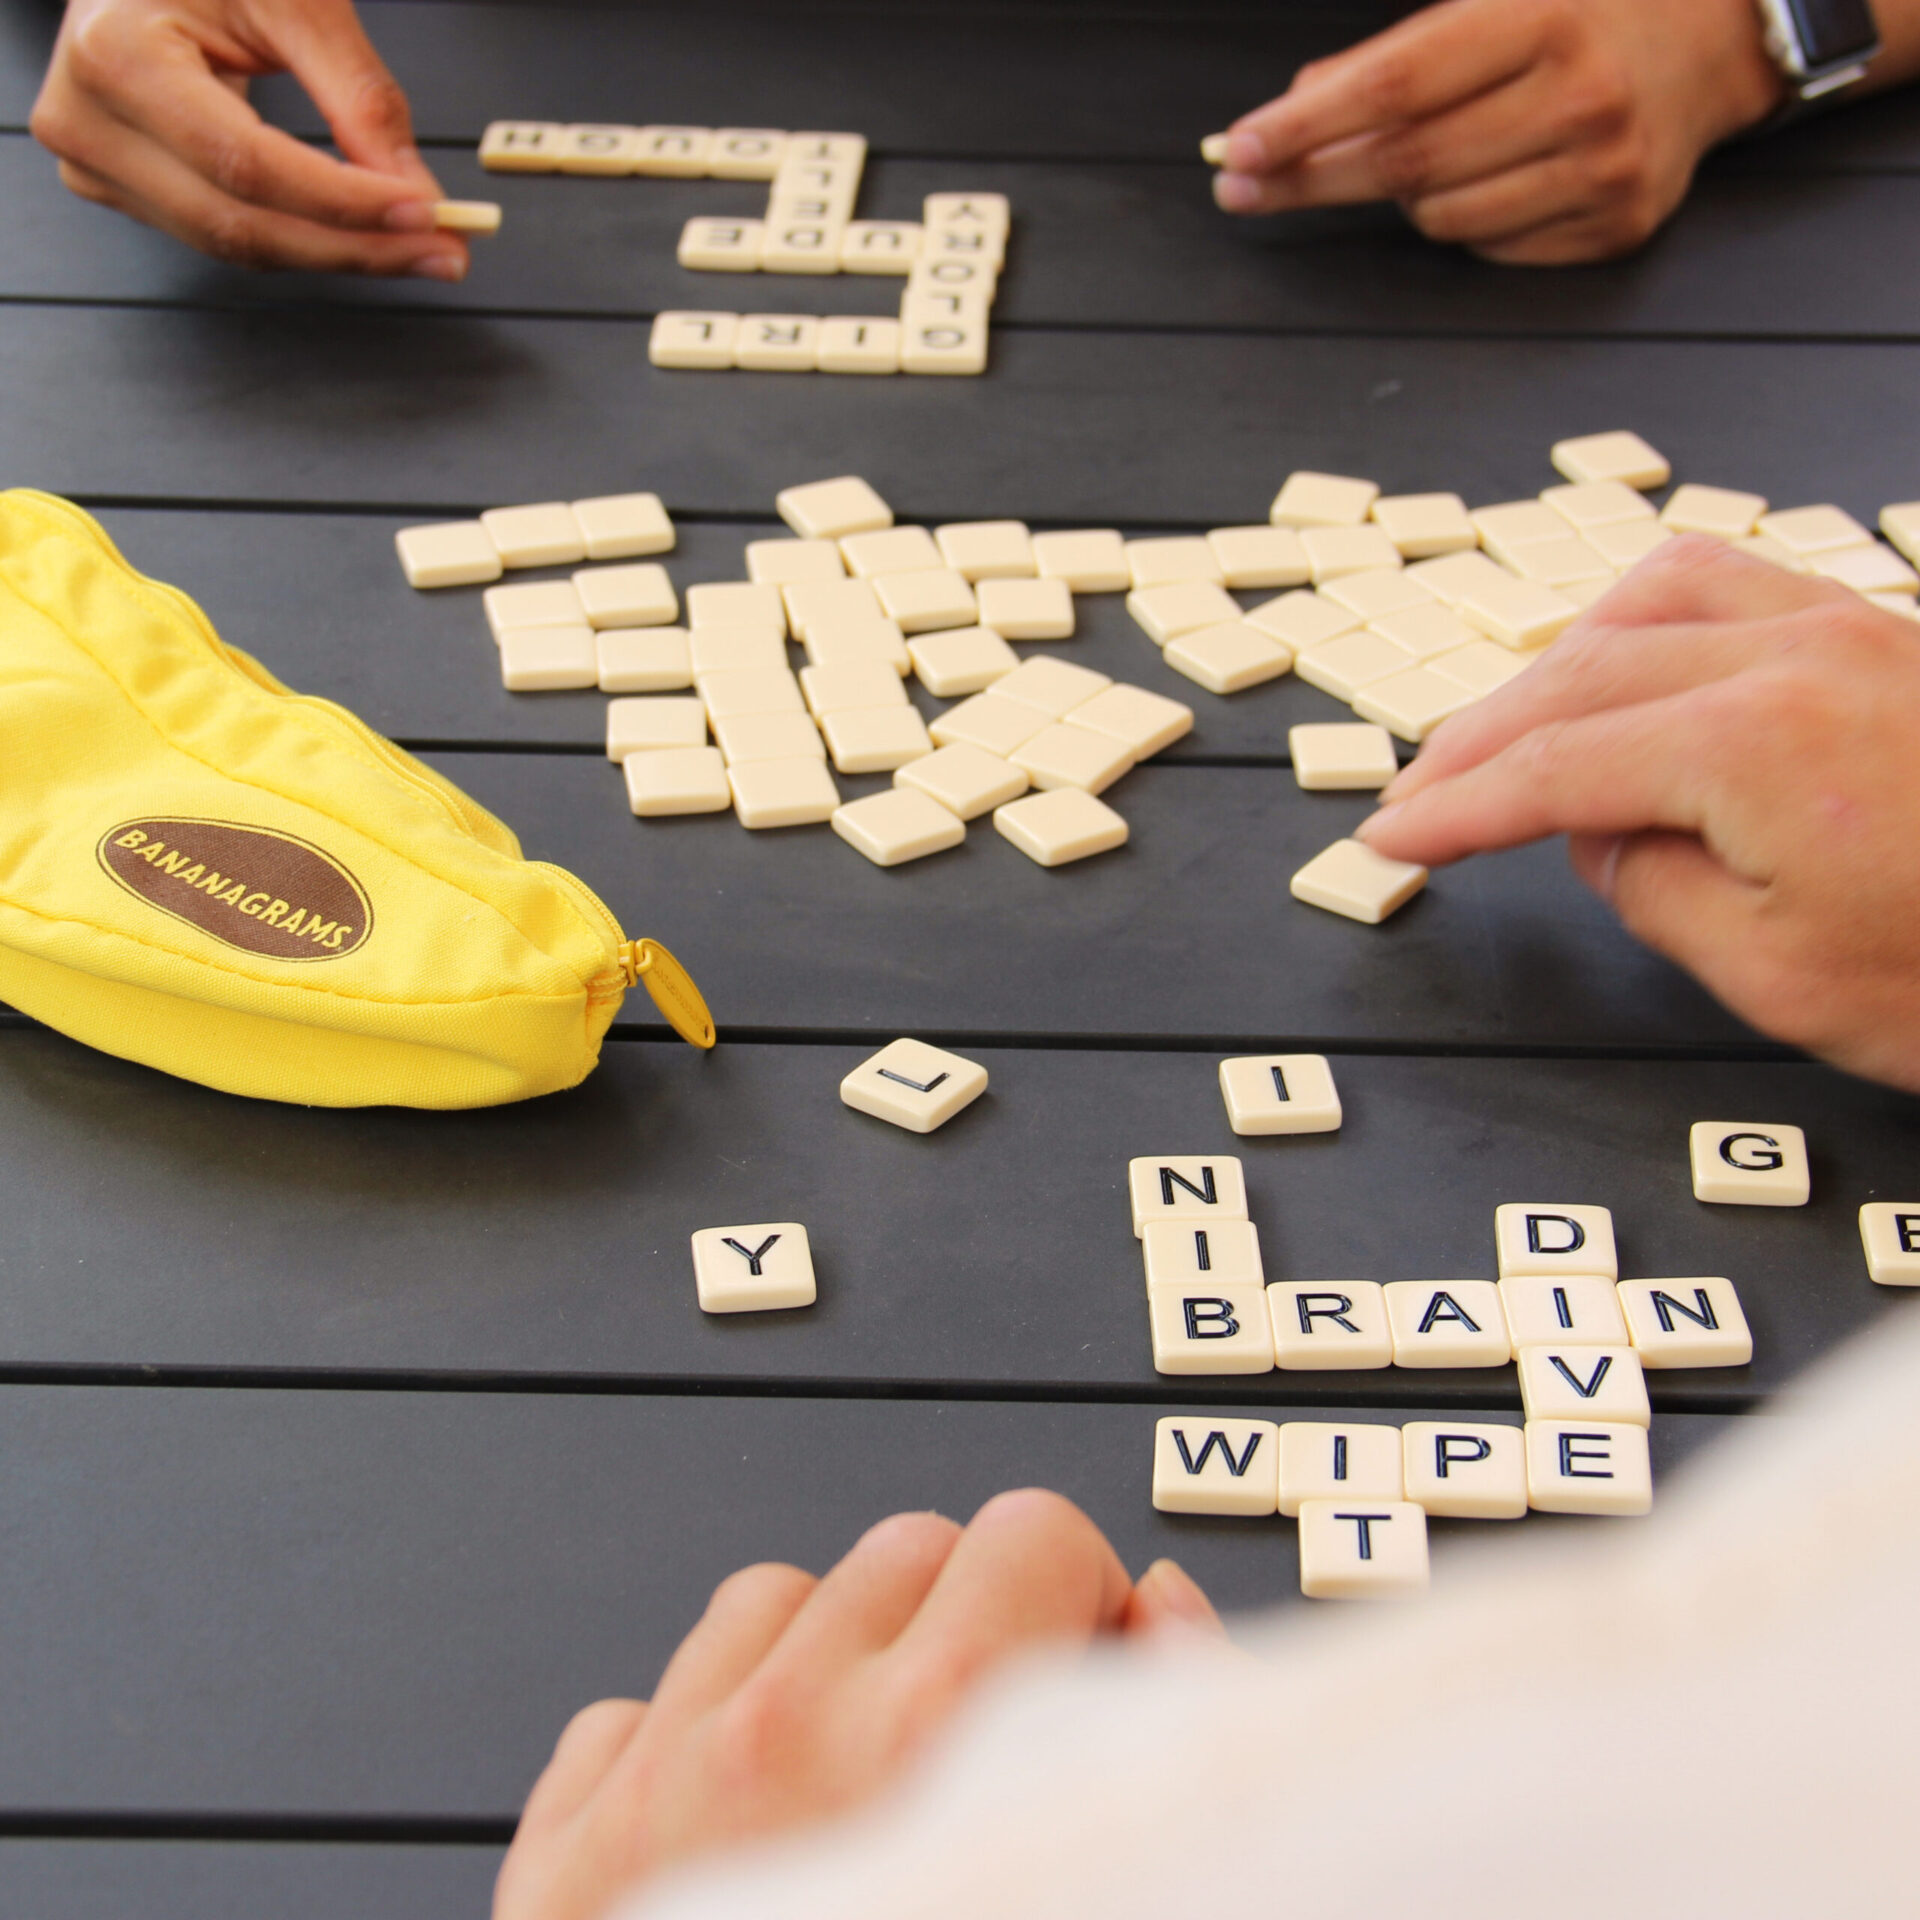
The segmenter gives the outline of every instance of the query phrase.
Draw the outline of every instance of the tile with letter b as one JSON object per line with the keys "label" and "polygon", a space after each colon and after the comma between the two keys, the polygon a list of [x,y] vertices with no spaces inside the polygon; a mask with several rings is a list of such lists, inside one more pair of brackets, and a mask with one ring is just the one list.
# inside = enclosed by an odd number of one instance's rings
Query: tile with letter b
{"label": "tile with letter b", "polygon": [[1147,1222],[1141,1235],[1146,1282],[1150,1288],[1165,1285],[1187,1286],[1265,1284],[1256,1226],[1249,1220],[1211,1220],[1203,1223],[1175,1218]]}
{"label": "tile with letter b", "polygon": [[1277,1513],[1277,1427],[1273,1422],[1178,1415],[1161,1418],[1156,1424],[1152,1492],[1153,1507],[1162,1512],[1264,1517]]}
{"label": "tile with letter b", "polygon": [[1365,1281],[1285,1281],[1270,1284],[1267,1292],[1278,1366],[1283,1370],[1375,1370],[1392,1365],[1393,1345],[1381,1283]]}
{"label": "tile with letter b", "polygon": [[1611,1211],[1603,1207],[1562,1203],[1509,1203],[1496,1207],[1495,1230],[1498,1271],[1503,1278],[1511,1275],[1569,1273],[1618,1278],[1618,1262]]}
{"label": "tile with letter b", "polygon": [[982,626],[941,630],[915,637],[907,647],[913,670],[926,689],[941,699],[955,698],[981,692],[1009,675],[1020,665],[1019,657],[1002,636]]}
{"label": "tile with letter b", "polygon": [[1040,533],[1031,537],[1034,562],[1038,577],[1063,579],[1074,593],[1116,592],[1129,590],[1132,578],[1124,540],[1115,530],[1083,530]]}
{"label": "tile with letter b", "polygon": [[1343,1112],[1327,1059],[1319,1055],[1240,1056],[1222,1061],[1219,1068],[1220,1087],[1232,1130],[1240,1136],[1321,1133],[1339,1129]]}
{"label": "tile with letter b", "polygon": [[1593,1421],[1528,1419],[1525,1430],[1529,1506],[1537,1511],[1628,1517],[1642,1516],[1652,1509],[1652,1483],[1647,1431],[1644,1426]]}
{"label": "tile with letter b", "polygon": [[1298,786],[1307,791],[1379,790],[1396,777],[1399,767],[1392,736],[1384,726],[1368,723],[1309,723],[1292,726],[1288,733],[1289,753]]}
{"label": "tile with letter b", "polygon": [[818,1295],[806,1228],[795,1221],[703,1229],[692,1234],[692,1248],[699,1305],[707,1313],[781,1310],[812,1305]]}
{"label": "tile with letter b", "polygon": [[811,755],[787,760],[758,761],[728,768],[736,816],[742,826],[756,830],[813,824],[828,821],[841,802],[839,793],[824,761]]}
{"label": "tile with letter b", "polygon": [[640,817],[660,817],[725,811],[733,802],[725,760],[718,748],[704,746],[635,753],[622,762],[631,812]]}
{"label": "tile with letter b", "polygon": [[1272,525],[1303,528],[1326,527],[1358,527],[1364,523],[1381,490],[1371,481],[1302,470],[1291,473],[1271,505],[1269,518]]}
{"label": "tile with letter b", "polygon": [[1036,578],[1036,565],[1032,538],[1024,522],[1014,520],[950,523],[933,529],[944,563],[975,584],[986,579]]}
{"label": "tile with letter b", "polygon": [[1528,1420],[1588,1419],[1616,1424],[1648,1426],[1651,1416],[1641,1360],[1632,1348],[1551,1344],[1521,1348],[1517,1360],[1523,1404]]}
{"label": "tile with letter b", "polygon": [[1895,1286],[1920,1286],[1920,1203],[1870,1202],[1859,1208],[1859,1225],[1870,1279],[1877,1284]]}
{"label": "tile with letter b", "polygon": [[1273,1339],[1264,1304],[1264,1291],[1258,1283],[1222,1284],[1192,1288],[1162,1287],[1149,1290],[1148,1304],[1155,1371],[1172,1375],[1222,1375],[1271,1372],[1274,1364]]}
{"label": "tile with letter b", "polygon": [[1309,1501],[1298,1510],[1301,1594],[1314,1599],[1386,1600],[1412,1598],[1428,1590],[1430,1575],[1425,1512],[1413,1503],[1339,1499]]}
{"label": "tile with letter b", "polygon": [[1619,1346],[1632,1344],[1615,1281],[1603,1275],[1570,1273],[1509,1275],[1498,1282],[1511,1342],[1516,1353],[1524,1347],[1572,1342],[1584,1345]]}
{"label": "tile with letter b", "polygon": [[1520,1519],[1528,1510],[1528,1487],[1523,1429],[1510,1425],[1457,1422],[1409,1422],[1401,1429],[1406,1498],[1434,1517],[1499,1520]]}
{"label": "tile with letter b", "polygon": [[395,534],[396,547],[408,585],[421,590],[499,580],[505,564],[481,521],[471,520],[403,528]]}
{"label": "tile with letter b", "polygon": [[643,629],[608,629],[595,632],[599,689],[610,694],[632,694],[683,690],[693,687],[693,675],[688,636],[683,629],[666,627]]}
{"label": "tile with letter b", "polygon": [[1669,461],[1636,433],[1623,429],[1564,439],[1550,447],[1550,463],[1568,480],[1579,484],[1613,480],[1646,492],[1666,485],[1672,476]]}
{"label": "tile with letter b", "polygon": [[1400,1429],[1393,1425],[1338,1422],[1296,1421],[1282,1423],[1279,1433],[1279,1512],[1292,1518],[1306,1500],[1354,1498],[1393,1501],[1404,1498],[1403,1452]]}
{"label": "tile with letter b", "polygon": [[1340,840],[1291,876],[1290,891],[1295,899],[1367,924],[1380,924],[1424,888],[1429,872],[1424,866],[1389,859],[1356,840]]}
{"label": "tile with letter b", "polygon": [[917,789],[938,802],[963,821],[970,821],[1027,792],[1030,783],[1025,772],[1005,759],[968,744],[958,743],[941,747],[924,758],[908,763],[895,773],[895,786]]}
{"label": "tile with letter b", "polygon": [[1689,1144],[1695,1198],[1707,1203],[1779,1207],[1807,1205],[1810,1195],[1810,1172],[1804,1132],[1797,1125],[1702,1121],[1691,1126]]}
{"label": "tile with letter b", "polygon": [[938,1129],[987,1091],[989,1072],[977,1063],[913,1038],[900,1038],[886,1046],[853,1069],[840,1083],[840,1097],[845,1105],[914,1133],[927,1134]]}
{"label": "tile with letter b", "polygon": [[857,476],[842,477],[785,488],[775,496],[775,508],[789,527],[802,538],[839,539],[854,533],[892,526],[894,519],[893,510],[868,482]]}
{"label": "tile with letter b", "polygon": [[1076,787],[1062,787],[1046,792],[1030,794],[993,810],[994,829],[1036,864],[1048,868],[1070,864],[1123,846],[1130,835],[1127,821],[1101,799]]}
{"label": "tile with letter b", "polygon": [[1192,709],[1167,697],[1122,682],[1106,688],[1066,711],[1066,723],[1105,735],[1127,749],[1137,762],[1151,757],[1190,732],[1195,721]]}
{"label": "tile with letter b", "polygon": [[1057,579],[990,578],[980,581],[976,589],[979,623],[1010,640],[1056,640],[1071,637],[1076,627],[1071,591],[1065,582]]}
{"label": "tile with letter b", "polygon": [[1728,1367],[1749,1364],[1754,1349],[1751,1333],[1733,1283],[1723,1277],[1659,1280],[1630,1280],[1619,1283],[1618,1293],[1634,1349],[1645,1369]]}
{"label": "tile with letter b", "polygon": [[731,312],[671,310],[656,315],[649,337],[648,356],[650,363],[661,368],[712,370],[732,368],[741,317]]}
{"label": "tile with letter b", "polygon": [[1175,1220],[1204,1224],[1210,1220],[1246,1220],[1249,1216],[1242,1166],[1236,1156],[1142,1156],[1129,1161],[1128,1178],[1132,1223],[1137,1238],[1152,1221]]}
{"label": "tile with letter b", "polygon": [[1480,1367],[1504,1366],[1513,1354],[1498,1288],[1494,1282],[1481,1280],[1439,1282],[1390,1282],[1383,1287],[1393,1342],[1394,1366],[1405,1368]]}

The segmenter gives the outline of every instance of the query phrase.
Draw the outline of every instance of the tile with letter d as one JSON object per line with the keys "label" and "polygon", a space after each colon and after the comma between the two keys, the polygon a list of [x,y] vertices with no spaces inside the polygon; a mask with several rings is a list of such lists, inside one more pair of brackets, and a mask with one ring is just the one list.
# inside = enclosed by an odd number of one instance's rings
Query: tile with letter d
{"label": "tile with letter d", "polygon": [[1300,1588],[1305,1597],[1323,1599],[1394,1599],[1414,1596],[1427,1590],[1430,1577],[1425,1513],[1412,1503],[1334,1499],[1308,1502],[1299,1509]]}
{"label": "tile with letter d", "polygon": [[1343,1112],[1327,1059],[1317,1055],[1234,1057],[1221,1062],[1218,1076],[1232,1131],[1245,1136],[1331,1132],[1340,1128]]}
{"label": "tile with letter d", "polygon": [[1392,1282],[1383,1287],[1392,1336],[1394,1365],[1405,1368],[1476,1367],[1504,1366],[1513,1354],[1497,1285],[1484,1279],[1437,1282]]}
{"label": "tile with letter d", "polygon": [[1291,1518],[1306,1500],[1349,1498],[1396,1501],[1403,1498],[1403,1452],[1400,1429],[1392,1425],[1336,1422],[1292,1421],[1279,1426],[1279,1512]]}
{"label": "tile with letter d", "polygon": [[1617,1278],[1618,1266],[1611,1212],[1603,1207],[1557,1203],[1509,1203],[1496,1207],[1495,1225],[1498,1266],[1501,1276],[1563,1272]]}
{"label": "tile with letter d", "polygon": [[1149,1222],[1166,1219],[1192,1220],[1202,1225],[1210,1220],[1244,1220],[1249,1216],[1241,1162],[1233,1156],[1142,1156],[1130,1160],[1128,1174],[1133,1226],[1137,1238]]}
{"label": "tile with letter d", "polygon": [[708,1314],[776,1310],[812,1305],[816,1298],[816,1282],[806,1228],[797,1222],[784,1222],[705,1229],[692,1234],[692,1248],[699,1304]]}
{"label": "tile with letter d", "polygon": [[1278,1426],[1266,1421],[1219,1419],[1203,1416],[1168,1416],[1156,1422],[1152,1493],[1153,1507],[1163,1512],[1262,1517],[1277,1513]]}
{"label": "tile with letter d", "polygon": [[1652,1417],[1640,1357],[1630,1348],[1554,1344],[1522,1348],[1517,1360],[1523,1404],[1529,1420],[1577,1420],[1583,1418],[1614,1424],[1648,1426]]}
{"label": "tile with letter d", "polygon": [[1780,1207],[1806,1205],[1810,1196],[1810,1175],[1805,1136],[1799,1127],[1785,1124],[1702,1121],[1691,1126],[1689,1143],[1695,1198],[1707,1203]]}
{"label": "tile with letter d", "polygon": [[1751,1333],[1732,1281],[1721,1277],[1659,1280],[1643,1279],[1622,1281],[1617,1291],[1635,1351],[1645,1369],[1742,1366],[1751,1361],[1754,1348]]}
{"label": "tile with letter d", "polygon": [[1401,1429],[1406,1498],[1434,1517],[1505,1520],[1523,1518],[1529,1504],[1524,1437],[1520,1427],[1460,1422],[1409,1422]]}
{"label": "tile with letter d", "polygon": [[1147,1286],[1173,1285],[1194,1288],[1208,1285],[1264,1283],[1264,1272],[1256,1227],[1248,1220],[1216,1220],[1204,1223],[1167,1219],[1147,1223],[1141,1236]]}
{"label": "tile with letter d", "polygon": [[1374,1370],[1392,1365],[1393,1343],[1381,1283],[1363,1281],[1285,1281],[1268,1286],[1268,1300],[1278,1366],[1283,1370]]}
{"label": "tile with letter d", "polygon": [[927,1134],[939,1128],[987,1091],[988,1071],[973,1061],[911,1038],[899,1038],[852,1070],[840,1084],[840,1097],[845,1105],[914,1133]]}
{"label": "tile with letter d", "polygon": [[1159,1373],[1174,1375],[1232,1375],[1269,1372],[1274,1366],[1274,1349],[1262,1288],[1257,1282],[1184,1288],[1166,1287],[1149,1289],[1149,1310],[1154,1366]]}
{"label": "tile with letter d", "polygon": [[1879,1285],[1920,1286],[1920,1203],[1870,1202],[1859,1208],[1859,1223],[1870,1279]]}
{"label": "tile with letter d", "polygon": [[1647,1429],[1638,1425],[1574,1420],[1529,1420],[1525,1428],[1529,1505],[1537,1511],[1632,1517],[1651,1511],[1652,1487]]}

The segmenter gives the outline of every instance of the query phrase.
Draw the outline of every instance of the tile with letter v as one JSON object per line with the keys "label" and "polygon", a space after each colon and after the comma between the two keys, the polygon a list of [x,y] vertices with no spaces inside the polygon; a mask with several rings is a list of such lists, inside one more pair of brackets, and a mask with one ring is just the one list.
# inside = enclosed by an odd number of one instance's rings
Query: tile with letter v
{"label": "tile with letter v", "polygon": [[936,1130],[985,1092],[989,1081],[986,1069],[957,1055],[910,1038],[898,1039],[859,1065],[841,1082],[840,1095],[846,1106],[922,1135]]}

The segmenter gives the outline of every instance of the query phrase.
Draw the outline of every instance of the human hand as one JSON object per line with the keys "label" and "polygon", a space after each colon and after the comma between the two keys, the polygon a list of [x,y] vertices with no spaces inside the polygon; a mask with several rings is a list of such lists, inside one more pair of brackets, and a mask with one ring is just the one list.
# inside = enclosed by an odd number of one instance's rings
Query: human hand
{"label": "human hand", "polygon": [[1920,790],[1912,718],[1920,709],[1920,628],[1836,585],[1792,574],[1697,535],[1664,544],[1516,679],[1438,729],[1416,760],[1391,783],[1359,836],[1384,856],[1432,865],[1565,832],[1575,871],[1616,908],[1629,930],[1688,969],[1752,1025],[1861,1074],[1920,1091],[1920,840]]}
{"label": "human hand", "polygon": [[[30,124],[33,134],[59,158],[62,181],[81,197],[123,211],[219,259],[250,266],[463,278],[470,257],[465,241],[433,229],[431,205],[443,195],[413,146],[406,97],[364,36],[350,0],[71,0]],[[244,98],[250,77],[291,70],[325,116],[345,161],[263,123]]]}
{"label": "human hand", "polygon": [[1705,150],[1767,116],[1783,96],[1783,78],[1766,53],[1753,0],[1445,0],[1353,48],[1302,68],[1286,94],[1238,120],[1227,137],[1225,170],[1215,180],[1216,200],[1227,212],[1254,213],[1381,199],[1396,200],[1427,238],[1467,245],[1492,261],[1551,265],[1607,258],[1641,245],[1677,207]]}
{"label": "human hand", "polygon": [[671,1862],[725,1843],[755,1837],[842,1812],[885,1788],[984,1680],[1013,1657],[1042,1647],[1082,1645],[1094,1635],[1181,1626],[1218,1635],[1219,1623],[1203,1594],[1172,1562],[1157,1562],[1134,1588],[1101,1532],[1075,1507],[1053,1494],[1025,1490],[990,1500],[965,1530],[935,1514],[902,1514],[873,1527],[823,1580],[780,1564],[751,1567],[725,1581],[670,1663],[651,1702],[603,1700],[574,1717],[530,1796],[496,1884],[493,1920],[596,1920],[618,1895]]}

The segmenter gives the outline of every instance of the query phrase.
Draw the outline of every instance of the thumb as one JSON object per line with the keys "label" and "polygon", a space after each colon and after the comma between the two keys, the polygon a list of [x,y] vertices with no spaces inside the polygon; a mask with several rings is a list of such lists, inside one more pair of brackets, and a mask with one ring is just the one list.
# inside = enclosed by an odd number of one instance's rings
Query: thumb
{"label": "thumb", "polygon": [[1210,1600],[1196,1582],[1174,1560],[1163,1558],[1152,1563],[1133,1588],[1122,1627],[1128,1635],[1179,1633],[1210,1639],[1225,1639],[1225,1630]]}
{"label": "thumb", "polygon": [[415,146],[406,94],[369,41],[349,0],[303,0],[288,9],[282,48],[289,69],[305,88],[327,122],[343,154],[355,164],[416,182],[432,198],[441,192]]}

